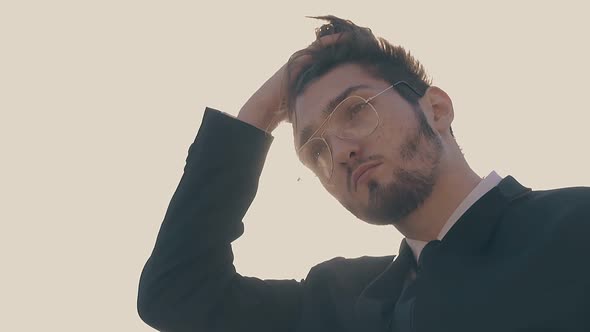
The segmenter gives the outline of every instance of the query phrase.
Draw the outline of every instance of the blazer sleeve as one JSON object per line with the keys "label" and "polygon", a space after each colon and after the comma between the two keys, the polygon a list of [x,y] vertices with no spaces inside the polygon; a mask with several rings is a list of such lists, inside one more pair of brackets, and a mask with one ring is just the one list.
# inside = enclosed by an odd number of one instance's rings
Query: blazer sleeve
{"label": "blazer sleeve", "polygon": [[208,107],[195,141],[191,144],[181,180],[170,202],[158,234],[154,248],[142,271],[139,284],[137,310],[143,321],[154,328],[163,331],[289,331],[295,329],[301,310],[302,283],[294,280],[265,280],[242,276],[234,269],[231,242],[241,236],[244,230],[242,219],[255,196],[259,179],[267,153],[272,141],[272,136],[250,125]]}

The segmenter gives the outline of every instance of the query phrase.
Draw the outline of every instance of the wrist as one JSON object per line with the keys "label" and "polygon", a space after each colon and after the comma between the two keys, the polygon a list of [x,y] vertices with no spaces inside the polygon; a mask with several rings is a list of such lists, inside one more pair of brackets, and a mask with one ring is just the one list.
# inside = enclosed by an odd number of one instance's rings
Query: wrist
{"label": "wrist", "polygon": [[264,112],[257,110],[246,108],[242,108],[238,114],[237,119],[238,119],[251,125],[257,127],[257,128],[270,134],[277,127],[278,123],[274,124],[272,117],[265,114],[260,114]]}

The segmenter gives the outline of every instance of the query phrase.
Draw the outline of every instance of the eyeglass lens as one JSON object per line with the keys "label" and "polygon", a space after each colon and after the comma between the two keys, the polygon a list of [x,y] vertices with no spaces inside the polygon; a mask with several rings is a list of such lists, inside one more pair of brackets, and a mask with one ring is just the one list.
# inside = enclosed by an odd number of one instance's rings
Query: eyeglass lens
{"label": "eyeglass lens", "polygon": [[[373,106],[362,97],[352,96],[344,100],[334,111],[330,120],[326,127],[326,131],[333,132],[338,137],[342,139],[358,139],[363,138],[371,134],[377,126],[379,121],[377,113]],[[333,166],[333,158],[329,147],[323,137],[316,137],[309,141],[301,150],[301,155],[305,164],[316,173],[330,179]]]}

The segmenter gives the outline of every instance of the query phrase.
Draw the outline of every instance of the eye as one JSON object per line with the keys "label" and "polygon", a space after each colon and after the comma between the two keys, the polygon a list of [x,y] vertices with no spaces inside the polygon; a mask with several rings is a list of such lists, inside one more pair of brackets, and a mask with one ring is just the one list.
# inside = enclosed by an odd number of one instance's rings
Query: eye
{"label": "eye", "polygon": [[347,118],[350,120],[355,119],[356,116],[367,108],[368,104],[365,102],[354,103],[351,107],[348,108],[347,114]]}
{"label": "eye", "polygon": [[301,150],[301,155],[303,159],[304,164],[308,165],[310,167],[316,167],[322,162],[322,158],[324,158],[327,152],[328,148],[322,140],[317,139],[313,139],[313,140],[309,142],[304,146],[302,152]]}
{"label": "eye", "polygon": [[313,144],[311,148],[310,146],[309,156],[310,160],[314,163],[312,164],[317,164],[318,161],[320,157],[325,149],[325,146],[322,144]]}

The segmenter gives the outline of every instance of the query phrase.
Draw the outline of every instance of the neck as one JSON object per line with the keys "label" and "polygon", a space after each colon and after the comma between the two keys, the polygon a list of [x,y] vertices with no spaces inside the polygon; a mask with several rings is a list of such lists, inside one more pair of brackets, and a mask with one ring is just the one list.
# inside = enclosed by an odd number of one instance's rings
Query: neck
{"label": "neck", "polygon": [[428,242],[437,238],[442,228],[450,216],[471,191],[478,185],[482,178],[475,173],[462,157],[459,163],[454,165],[450,165],[440,170],[440,174],[431,194],[424,202],[423,205],[403,220],[394,225],[404,236],[409,238]]}

